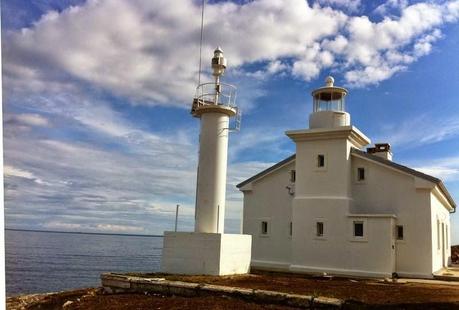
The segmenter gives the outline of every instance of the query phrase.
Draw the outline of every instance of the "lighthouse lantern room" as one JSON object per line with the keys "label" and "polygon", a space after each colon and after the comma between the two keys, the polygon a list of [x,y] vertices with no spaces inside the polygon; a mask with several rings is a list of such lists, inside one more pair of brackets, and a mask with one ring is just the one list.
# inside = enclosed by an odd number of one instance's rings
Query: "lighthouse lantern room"
{"label": "lighthouse lantern room", "polygon": [[345,88],[334,86],[334,77],[328,76],[325,81],[325,86],[316,89],[312,92],[313,102],[313,113],[311,113],[309,120],[309,126],[311,129],[316,128],[333,128],[343,126],[350,126],[350,115],[345,110],[345,98],[348,92]]}

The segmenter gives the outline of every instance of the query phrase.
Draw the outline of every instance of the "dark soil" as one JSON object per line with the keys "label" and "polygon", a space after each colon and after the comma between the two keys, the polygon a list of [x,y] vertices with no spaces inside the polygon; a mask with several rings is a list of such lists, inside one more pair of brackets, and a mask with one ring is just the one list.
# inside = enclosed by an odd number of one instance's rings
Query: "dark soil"
{"label": "dark soil", "polygon": [[217,277],[219,276],[176,276],[160,274],[153,274],[149,276],[163,277],[169,280],[175,280],[189,282],[204,283],[245,288],[260,289],[307,295],[330,297],[361,302],[368,304],[396,304],[419,303],[439,303],[450,302],[459,303],[459,285],[450,285],[415,283],[402,283],[384,282],[375,280],[361,279],[336,278],[327,278],[313,277],[306,275],[284,273],[255,271],[248,275],[230,276]]}
{"label": "dark soil", "polygon": [[[459,309],[459,285],[452,285],[416,283],[402,283],[384,282],[376,280],[321,277],[313,277],[305,275],[256,271],[248,275],[218,277],[214,276],[176,276],[160,274],[131,274],[136,276],[151,277],[162,277],[172,280],[220,285],[254,289],[261,289],[307,295],[339,298],[345,300],[349,308],[356,309],[379,309],[389,307],[393,309]],[[209,296],[191,297],[169,296],[153,294],[104,294],[102,289],[96,289],[92,288],[52,294],[31,295],[11,297],[7,301],[7,309],[15,310],[24,309],[113,309],[233,309],[241,310],[250,309],[295,309],[288,306],[259,304],[240,299],[221,296]],[[67,302],[66,308],[61,307]]]}
{"label": "dark soil", "polygon": [[[68,292],[64,292],[47,295],[34,295],[22,296],[7,298],[7,310],[55,310],[59,309],[72,310],[109,310],[130,309],[134,310],[166,309],[170,310],[187,309],[207,309],[224,310],[228,309],[247,310],[277,309],[282,310],[295,310],[299,308],[277,305],[271,305],[259,304],[238,299],[216,296],[194,297],[188,297],[138,294],[117,294],[115,295],[103,294],[101,289],[87,289]],[[66,302],[70,302],[64,308],[63,306]]]}
{"label": "dark soil", "polygon": [[298,309],[289,307],[277,305],[262,305],[245,301],[238,299],[212,296],[200,297],[188,297],[153,295],[127,294],[121,294],[117,295],[105,295],[92,297],[73,304],[65,309],[80,310],[91,310],[108,309],[106,310],[125,309],[147,310],[154,309],[174,309],[178,310],[185,309],[213,309],[224,310],[228,309],[249,310],[274,309],[287,310]]}

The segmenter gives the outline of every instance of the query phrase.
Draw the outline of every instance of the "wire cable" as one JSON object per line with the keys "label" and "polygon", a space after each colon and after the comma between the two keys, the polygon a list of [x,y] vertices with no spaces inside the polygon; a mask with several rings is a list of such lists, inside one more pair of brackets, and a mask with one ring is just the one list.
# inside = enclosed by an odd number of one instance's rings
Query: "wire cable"
{"label": "wire cable", "polygon": [[205,4],[205,0],[202,0],[201,20],[200,39],[199,59],[199,63],[198,82],[198,86],[200,85],[201,75],[202,57],[202,52],[203,34],[204,15]]}

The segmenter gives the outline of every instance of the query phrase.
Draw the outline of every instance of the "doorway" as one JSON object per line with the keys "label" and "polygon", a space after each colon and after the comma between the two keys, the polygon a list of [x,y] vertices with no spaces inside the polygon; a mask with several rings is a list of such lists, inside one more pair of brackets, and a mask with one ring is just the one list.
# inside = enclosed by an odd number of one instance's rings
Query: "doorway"
{"label": "doorway", "polygon": [[441,237],[442,243],[442,250],[441,248],[442,256],[442,265],[445,269],[447,266],[447,257],[446,246],[447,248],[446,239],[445,224],[443,223],[441,223],[441,233],[442,239]]}

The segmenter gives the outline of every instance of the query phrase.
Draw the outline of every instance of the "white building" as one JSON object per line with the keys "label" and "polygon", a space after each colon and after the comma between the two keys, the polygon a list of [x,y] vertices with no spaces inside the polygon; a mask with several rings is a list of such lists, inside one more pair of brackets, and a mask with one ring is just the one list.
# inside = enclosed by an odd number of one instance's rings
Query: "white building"
{"label": "white building", "polygon": [[396,272],[399,276],[430,278],[436,272],[447,266],[450,259],[450,213],[455,211],[455,204],[441,180],[393,162],[389,144],[379,144],[364,151],[364,146],[370,144],[370,140],[350,123],[350,115],[343,109],[347,89],[333,86],[333,78],[327,77],[326,86],[313,91],[313,111],[309,118],[309,129],[287,131],[286,135],[296,143],[297,153],[237,185],[244,195],[243,233],[252,235],[252,255],[251,266],[264,269],[311,273],[320,272],[343,275],[389,277]]}

